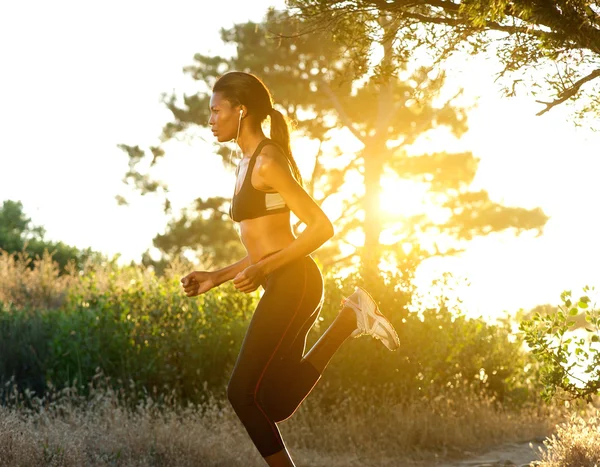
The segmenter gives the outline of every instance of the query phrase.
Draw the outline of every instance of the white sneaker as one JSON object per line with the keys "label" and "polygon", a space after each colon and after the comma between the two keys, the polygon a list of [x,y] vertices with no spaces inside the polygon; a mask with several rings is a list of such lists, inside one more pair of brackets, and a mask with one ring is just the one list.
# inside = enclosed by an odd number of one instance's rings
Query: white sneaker
{"label": "white sneaker", "polygon": [[389,350],[397,350],[400,345],[400,340],[393,326],[385,316],[380,311],[376,303],[369,293],[361,287],[355,285],[355,291],[348,297],[342,300],[342,305],[350,307],[355,310],[357,319],[357,328],[350,336],[357,337],[366,334],[380,340]]}

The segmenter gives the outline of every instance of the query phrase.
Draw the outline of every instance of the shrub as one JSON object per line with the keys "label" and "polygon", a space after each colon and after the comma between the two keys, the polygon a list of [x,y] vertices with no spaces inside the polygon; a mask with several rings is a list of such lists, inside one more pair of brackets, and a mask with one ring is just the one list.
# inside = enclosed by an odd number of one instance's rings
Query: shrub
{"label": "shrub", "polygon": [[556,427],[556,433],[544,442],[547,449],[542,451],[541,461],[538,465],[542,467],[590,467],[600,465],[600,412],[596,412],[595,416],[585,418],[574,414],[568,422],[561,424]]}
{"label": "shrub", "polygon": [[[6,302],[0,309],[0,381],[13,378],[18,387],[41,391],[47,379],[60,388],[77,382],[83,390],[99,369],[112,379],[114,386],[131,388],[141,396],[147,392],[174,393],[183,401],[204,401],[208,390],[223,393],[249,321],[260,295],[238,293],[230,283],[194,299],[186,298],[179,284],[183,266],[175,261],[160,278],[150,270],[134,266],[92,265],[81,273],[74,272],[60,281],[52,281],[59,276],[42,259],[30,273],[17,262],[5,262],[5,275],[12,276],[15,289],[23,288],[23,281],[51,284],[44,294],[30,294],[19,300]],[[443,390],[465,387],[476,392],[482,389],[502,401],[524,403],[531,393],[532,379],[524,369],[528,362],[518,339],[511,339],[509,323],[494,325],[475,319],[467,319],[460,311],[452,310],[443,299],[437,307],[421,307],[410,313],[408,305],[414,297],[410,271],[364,280],[356,274],[342,279],[326,274],[326,296],[321,319],[309,335],[308,349],[338,313],[341,298],[350,294],[355,283],[367,285],[385,313],[397,328],[403,345],[398,352],[390,352],[378,342],[366,337],[353,340],[341,348],[323,376],[324,385],[340,388],[355,396],[365,394],[398,403],[420,397],[434,397]],[[325,409],[338,403],[339,392],[322,398]],[[3,297],[16,296],[8,286]],[[45,283],[37,275],[46,275]],[[39,302],[38,296],[50,297]]]}
{"label": "shrub", "polygon": [[[520,325],[520,329],[533,355],[541,363],[541,382],[543,386],[542,396],[548,401],[559,392],[561,396],[571,400],[578,399],[589,401],[600,392],[600,310],[592,302],[588,293],[594,289],[586,286],[581,297],[574,299],[571,291],[564,291],[561,295],[562,304],[545,314],[537,313],[530,319],[523,320]],[[583,317],[585,336],[577,336],[576,332],[578,317]]]}

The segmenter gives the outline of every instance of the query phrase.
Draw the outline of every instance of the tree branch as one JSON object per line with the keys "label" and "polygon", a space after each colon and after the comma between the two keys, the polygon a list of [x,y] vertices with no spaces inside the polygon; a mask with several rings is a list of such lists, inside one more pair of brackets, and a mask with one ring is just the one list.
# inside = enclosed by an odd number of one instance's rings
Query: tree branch
{"label": "tree branch", "polygon": [[546,32],[539,30],[523,27],[503,25],[493,21],[485,21],[485,27],[479,27],[472,25],[466,26],[465,20],[461,19],[446,17],[432,17],[417,13],[403,12],[403,16],[423,22],[445,25],[455,27],[463,27],[474,31],[483,32],[487,29],[495,30],[512,34],[521,33],[534,36],[540,38],[551,38],[565,40],[557,34],[550,32]]}
{"label": "tree branch", "polygon": [[363,140],[363,137],[360,132],[355,126],[351,118],[349,117],[338,98],[333,91],[325,79],[321,78],[320,80],[321,86],[322,91],[329,97],[335,108],[341,121],[352,133],[358,140],[366,146],[366,144]]}
{"label": "tree branch", "polygon": [[599,77],[600,77],[600,69],[596,69],[591,73],[575,82],[570,88],[564,90],[559,94],[559,98],[554,100],[551,102],[547,102],[536,100],[536,102],[546,105],[546,108],[536,114],[538,117],[549,111],[551,108],[564,102],[575,95],[579,90],[583,84]]}
{"label": "tree branch", "polygon": [[[323,197],[318,200],[316,200],[320,203],[322,203],[328,198],[332,195],[337,193],[338,191],[339,186],[333,186],[326,192],[325,192]],[[350,170],[354,168],[356,168],[357,164],[356,162],[356,158],[355,158],[345,167],[340,172],[340,173],[343,177]]]}
{"label": "tree branch", "polygon": [[320,166],[319,159],[322,154],[322,140],[319,140],[319,145],[315,158],[315,162],[309,183],[310,195],[314,197],[314,185],[319,169]]}
{"label": "tree branch", "polygon": [[344,257],[336,259],[332,259],[323,261],[323,263],[324,267],[328,267],[345,263],[349,263],[349,262],[353,257],[357,256],[357,253],[352,253]]}

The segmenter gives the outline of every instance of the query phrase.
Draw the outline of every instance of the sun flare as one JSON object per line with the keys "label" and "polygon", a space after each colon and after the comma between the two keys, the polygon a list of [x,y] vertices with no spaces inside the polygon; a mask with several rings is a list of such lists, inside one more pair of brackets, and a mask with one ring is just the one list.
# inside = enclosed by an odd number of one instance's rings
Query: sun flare
{"label": "sun flare", "polygon": [[427,204],[425,201],[425,197],[427,190],[427,186],[422,183],[418,183],[405,180],[400,180],[396,177],[382,177],[381,184],[382,191],[380,197],[380,206],[383,215],[387,217],[412,216],[422,213],[427,210]]}

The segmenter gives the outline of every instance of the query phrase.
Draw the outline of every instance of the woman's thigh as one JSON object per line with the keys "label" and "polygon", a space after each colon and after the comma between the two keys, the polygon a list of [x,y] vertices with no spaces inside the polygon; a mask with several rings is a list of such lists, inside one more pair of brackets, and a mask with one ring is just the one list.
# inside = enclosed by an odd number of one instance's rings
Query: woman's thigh
{"label": "woman's thigh", "polygon": [[245,392],[254,394],[269,368],[275,369],[281,361],[286,360],[285,356],[293,356],[303,350],[307,334],[317,318],[323,298],[323,283],[321,274],[311,257],[306,257],[286,265],[269,276],[265,291],[254,313],[245,336],[229,384],[243,387]]}

